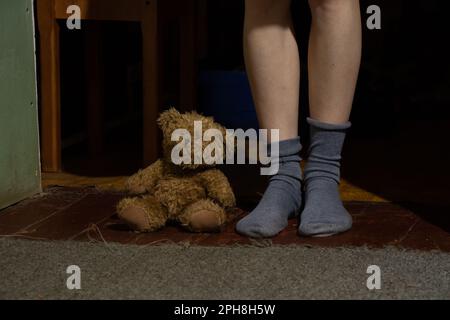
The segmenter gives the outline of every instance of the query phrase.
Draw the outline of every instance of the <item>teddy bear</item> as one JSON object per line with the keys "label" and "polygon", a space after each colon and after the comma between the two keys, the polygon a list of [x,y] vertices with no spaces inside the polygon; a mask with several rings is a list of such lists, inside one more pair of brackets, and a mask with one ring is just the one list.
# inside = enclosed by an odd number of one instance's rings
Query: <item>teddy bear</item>
{"label": "teddy bear", "polygon": [[[162,132],[162,158],[128,178],[125,189],[133,196],[121,200],[117,206],[117,212],[120,218],[136,231],[143,232],[155,231],[165,226],[168,221],[176,222],[186,229],[193,232],[217,232],[230,219],[226,209],[235,207],[235,196],[227,177],[209,161],[204,161],[200,164],[193,161],[175,164],[172,157],[172,151],[179,142],[173,141],[172,136],[174,130],[183,129],[193,135],[194,131],[194,123],[201,121],[203,130],[216,129],[225,135],[225,128],[214,121],[213,117],[207,117],[195,112],[180,113],[176,109],[172,108],[160,114],[157,123]],[[207,146],[207,141],[200,141],[200,147],[203,151]],[[222,142],[221,152],[226,153],[226,145]],[[191,147],[191,153],[196,148]]]}

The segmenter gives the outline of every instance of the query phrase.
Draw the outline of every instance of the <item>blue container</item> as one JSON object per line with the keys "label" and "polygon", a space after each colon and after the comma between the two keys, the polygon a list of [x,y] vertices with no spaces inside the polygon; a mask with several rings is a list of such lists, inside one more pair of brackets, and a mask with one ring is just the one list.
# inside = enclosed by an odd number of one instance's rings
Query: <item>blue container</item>
{"label": "blue container", "polygon": [[247,76],[245,72],[239,71],[214,71],[208,70],[206,71],[201,71],[199,77],[199,109],[204,115],[213,116],[216,121],[228,128],[233,129],[241,128],[244,129],[253,128],[257,129],[258,125],[256,113]]}

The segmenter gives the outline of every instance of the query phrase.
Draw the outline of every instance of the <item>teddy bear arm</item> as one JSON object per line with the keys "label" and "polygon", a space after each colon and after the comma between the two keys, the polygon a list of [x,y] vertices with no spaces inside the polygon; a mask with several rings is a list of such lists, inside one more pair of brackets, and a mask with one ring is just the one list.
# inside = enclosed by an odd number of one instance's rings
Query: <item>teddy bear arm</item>
{"label": "teddy bear arm", "polygon": [[236,200],[233,191],[229,182],[227,178],[221,171],[216,169],[211,169],[213,170],[208,170],[199,174],[201,181],[207,192],[207,196],[219,202],[222,206],[227,207],[231,207],[235,206]]}
{"label": "teddy bear arm", "polygon": [[160,159],[155,162],[146,168],[140,171],[128,178],[126,185],[128,191],[134,194],[142,194],[147,192],[151,190],[161,178],[164,174],[164,170],[163,161]]}

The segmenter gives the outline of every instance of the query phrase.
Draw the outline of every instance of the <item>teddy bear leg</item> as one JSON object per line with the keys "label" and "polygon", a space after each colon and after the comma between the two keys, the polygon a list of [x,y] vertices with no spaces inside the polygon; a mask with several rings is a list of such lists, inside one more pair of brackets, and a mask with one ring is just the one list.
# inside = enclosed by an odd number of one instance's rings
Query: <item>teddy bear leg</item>
{"label": "teddy bear leg", "polygon": [[182,213],[178,218],[182,226],[193,232],[216,232],[220,231],[220,227],[225,223],[226,219],[226,214],[223,208],[216,204],[212,201],[207,199],[203,199],[191,204],[184,209]]}
{"label": "teddy bear leg", "polygon": [[124,221],[132,228],[137,231],[144,232],[156,231],[165,225],[168,218],[167,210],[152,196],[145,196],[143,197],[128,198],[121,200],[117,206],[117,211],[120,218]]}

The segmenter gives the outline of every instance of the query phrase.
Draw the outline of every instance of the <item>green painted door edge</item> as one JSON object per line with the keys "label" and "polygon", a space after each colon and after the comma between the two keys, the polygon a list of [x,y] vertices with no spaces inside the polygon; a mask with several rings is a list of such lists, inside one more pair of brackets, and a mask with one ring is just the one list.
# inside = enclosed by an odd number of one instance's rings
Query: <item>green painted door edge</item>
{"label": "green painted door edge", "polygon": [[37,98],[35,40],[33,0],[0,0],[0,7],[0,209],[20,201],[37,193],[41,192],[41,187]]}

